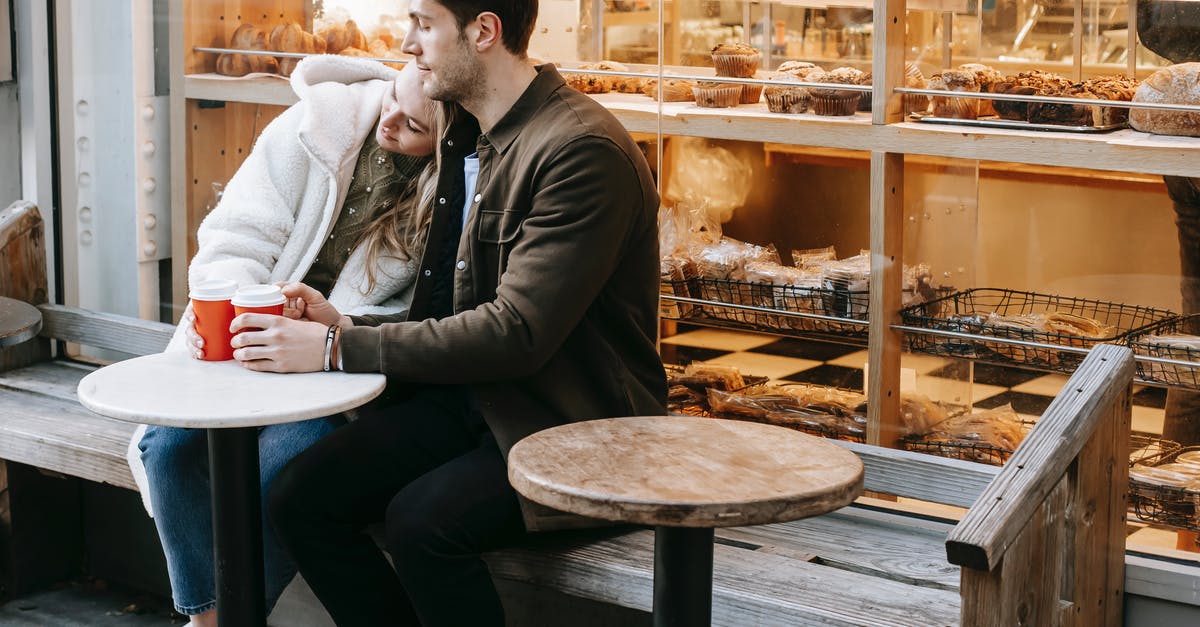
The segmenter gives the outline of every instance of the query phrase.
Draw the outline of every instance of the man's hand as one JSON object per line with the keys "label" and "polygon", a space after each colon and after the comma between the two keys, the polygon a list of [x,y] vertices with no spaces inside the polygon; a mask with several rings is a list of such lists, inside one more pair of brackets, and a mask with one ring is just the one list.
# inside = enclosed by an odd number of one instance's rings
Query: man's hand
{"label": "man's hand", "polygon": [[246,368],[252,370],[284,373],[321,371],[324,367],[324,348],[328,324],[305,320],[297,320],[267,314],[245,313],[234,319],[230,328],[236,334],[231,343],[234,357]]}
{"label": "man's hand", "polygon": [[280,285],[282,293],[288,299],[285,303],[284,316],[290,318],[318,322],[326,326],[338,324],[345,328],[349,328],[352,324],[348,317],[341,315],[325,298],[319,291],[302,283],[296,282]]}

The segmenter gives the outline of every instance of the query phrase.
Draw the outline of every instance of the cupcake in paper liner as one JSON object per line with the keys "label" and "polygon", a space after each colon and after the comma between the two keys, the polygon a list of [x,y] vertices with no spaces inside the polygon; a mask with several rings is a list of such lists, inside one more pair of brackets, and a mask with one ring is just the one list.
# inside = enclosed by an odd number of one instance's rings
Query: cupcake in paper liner
{"label": "cupcake in paper liner", "polygon": [[739,104],[741,97],[742,85],[734,83],[725,83],[706,81],[698,83],[693,89],[697,106],[709,108],[735,107]]}
{"label": "cupcake in paper liner", "polygon": [[[860,96],[857,109],[859,111],[870,112],[872,109],[872,92],[860,92]],[[871,86],[872,84],[872,72],[865,72],[860,80],[860,85]]]}
{"label": "cupcake in paper liner", "polygon": [[[915,113],[923,113],[929,108],[929,96],[918,94],[904,94],[902,100],[904,113],[906,116]],[[921,71],[915,64],[909,62],[905,64],[905,76],[904,85],[909,88],[924,89],[928,88],[928,82]]]}
{"label": "cupcake in paper liner", "polygon": [[810,93],[808,88],[798,85],[787,85],[788,82],[800,82],[801,79],[792,74],[776,72],[769,78],[773,81],[777,81],[786,84],[773,84],[765,86],[763,91],[767,101],[768,111],[775,113],[797,114],[803,113],[807,110],[810,98]]}
{"label": "cupcake in paper liner", "polygon": [[[962,119],[977,119],[979,112],[979,100],[971,98],[957,98],[938,95],[931,98],[933,114],[938,117]],[[979,92],[980,88],[974,72],[962,70],[944,70],[941,74],[935,75],[929,79],[929,89],[963,92]]]}
{"label": "cupcake in paper liner", "polygon": [[800,61],[785,61],[775,70],[778,72],[792,75],[801,81],[806,82],[819,82],[819,77],[825,73],[824,69],[812,63]]}
{"label": "cupcake in paper liner", "polygon": [[[741,84],[742,89],[739,100],[740,104],[758,104],[761,100],[764,86],[761,84]],[[749,78],[762,78],[758,76],[753,76]]]}
{"label": "cupcake in paper liner", "polygon": [[761,55],[757,49],[745,43],[730,43],[728,44],[719,44],[713,48],[711,53],[717,76],[744,78],[753,77],[759,66]]}
{"label": "cupcake in paper liner", "polygon": [[[821,87],[823,88],[810,88],[811,99],[810,106],[815,114],[825,116],[847,116],[855,114],[861,94],[857,91]],[[859,85],[865,73],[854,68],[841,67],[821,75],[818,80],[809,79],[813,82],[853,85]]]}

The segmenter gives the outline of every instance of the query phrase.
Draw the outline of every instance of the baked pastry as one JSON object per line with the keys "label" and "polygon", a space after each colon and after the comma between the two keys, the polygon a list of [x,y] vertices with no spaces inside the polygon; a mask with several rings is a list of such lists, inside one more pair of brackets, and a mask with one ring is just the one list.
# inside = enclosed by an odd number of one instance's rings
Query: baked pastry
{"label": "baked pastry", "polygon": [[[929,96],[918,94],[904,94],[902,101],[903,105],[903,111],[905,115],[921,112],[925,112],[929,106]],[[904,83],[905,87],[919,89],[924,89],[928,88],[928,82],[919,68],[914,64],[910,62],[905,64],[905,79]]]}
{"label": "baked pastry", "polygon": [[[622,93],[641,93],[644,82],[644,78],[634,77],[604,75],[603,78],[608,81],[610,90]],[[629,68],[619,62],[606,60],[591,64],[585,64],[582,68],[621,72],[630,72]]]}
{"label": "baked pastry", "polygon": [[[1003,81],[1004,77],[1000,72],[989,66],[978,63],[966,63],[960,65],[958,70],[974,72],[980,93],[991,93],[994,85]],[[977,105],[977,116],[982,117],[998,115],[991,100],[981,99]]]}
{"label": "baked pastry", "polygon": [[[966,119],[977,119],[979,112],[979,100],[974,98],[958,98],[946,96],[932,96],[931,101],[934,116],[947,118]],[[929,89],[963,92],[980,92],[977,76],[973,71],[961,70],[946,70],[939,74],[935,75],[929,79]]]}
{"label": "baked pastry", "polygon": [[[857,109],[859,111],[870,112],[872,109],[872,92],[860,92],[860,96]],[[864,73],[859,82],[860,85],[871,86],[872,82],[872,72],[864,72]]]}
{"label": "baked pastry", "polygon": [[[662,102],[683,102],[696,100],[693,88],[698,85],[695,81],[676,79],[662,79]],[[659,98],[659,81],[655,79],[649,79],[644,82],[641,92],[654,99]]]}
{"label": "baked pastry", "polygon": [[761,59],[761,54],[758,50],[746,43],[729,43],[725,44],[719,44],[712,49],[711,53],[717,76],[745,78],[753,77],[759,66]]}
{"label": "baked pastry", "polygon": [[[1145,80],[1137,89],[1132,102],[1200,105],[1200,63],[1193,62],[1174,65],[1156,72]],[[1200,136],[1200,112],[1141,109],[1133,109],[1128,122],[1133,128],[1140,131],[1164,135]]]}
{"label": "baked pastry", "polygon": [[707,81],[701,81],[693,89],[697,106],[708,108],[734,107],[738,105],[741,99],[742,85],[734,83],[723,83]]}
{"label": "baked pastry", "polygon": [[567,85],[585,94],[593,94],[608,93],[611,89],[611,84],[607,76],[582,73],[569,73],[564,75],[564,80]]}
{"label": "baked pastry", "polygon": [[[991,86],[991,93],[1019,95],[1035,95],[1042,96],[1063,91],[1070,87],[1071,82],[1065,78],[1058,75],[1035,70],[1019,73]],[[992,105],[998,116],[1004,119],[1028,121],[1028,113],[1029,103],[1024,101],[992,100]]]}
{"label": "baked pastry", "polygon": [[[1107,126],[1125,123],[1128,118],[1128,108],[1081,104],[1063,104],[1035,102],[1029,105],[1029,122],[1077,126]],[[1047,95],[1066,96],[1083,100],[1099,100],[1131,101],[1137,89],[1137,80],[1118,76],[1096,78],[1073,85],[1062,91]]]}
{"label": "baked pastry", "polygon": [[763,90],[766,98],[769,111],[776,113],[798,114],[806,112],[810,99],[810,93],[808,88],[797,85],[788,85],[789,82],[799,82],[801,79],[791,73],[775,72],[770,79],[779,83],[767,85]]}
{"label": "baked pastry", "polygon": [[[229,54],[221,54],[216,61],[216,73],[231,76],[244,76],[248,74],[260,72],[269,73],[277,73],[279,69],[279,62],[275,57],[255,55]],[[234,32],[227,47],[234,49],[256,51],[269,51],[269,43],[266,33],[253,24],[243,23]]]}
{"label": "baked pastry", "polygon": [[[842,116],[853,115],[857,108],[861,93],[853,90],[843,90],[823,87],[810,89],[812,110],[815,114],[826,116]],[[819,82],[849,85],[860,85],[865,73],[854,68],[842,67],[830,71],[822,75]]]}
{"label": "baked pastry", "polygon": [[[277,25],[272,31],[269,38],[270,47],[272,51],[281,52],[314,54],[320,54],[325,52],[326,46],[325,40],[303,30],[297,22],[289,22],[285,24]],[[289,76],[301,59],[293,57],[280,57],[279,61],[279,73],[284,76]]]}
{"label": "baked pastry", "polygon": [[337,54],[348,48],[355,48],[365,52],[369,46],[366,36],[358,27],[354,20],[347,20],[344,25],[334,24],[321,29],[317,32],[317,36],[326,40],[326,52],[330,54]]}
{"label": "baked pastry", "polygon": [[[741,90],[739,104],[756,104],[761,101],[764,85],[760,84],[750,84],[741,84]],[[755,75],[750,78],[762,78]]]}
{"label": "baked pastry", "polygon": [[777,72],[793,75],[803,82],[819,82],[820,77],[825,73],[825,69],[811,63],[799,61],[786,61],[777,68]]}

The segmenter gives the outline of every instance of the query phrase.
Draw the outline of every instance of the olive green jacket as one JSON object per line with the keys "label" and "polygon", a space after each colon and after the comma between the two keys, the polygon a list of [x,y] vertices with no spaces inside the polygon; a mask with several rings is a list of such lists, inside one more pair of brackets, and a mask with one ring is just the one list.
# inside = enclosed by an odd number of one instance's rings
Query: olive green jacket
{"label": "olive green jacket", "polygon": [[[594,100],[566,86],[554,67],[546,65],[510,110],[488,134],[481,134],[471,116],[461,115],[443,139],[437,202],[408,320],[382,316],[358,318],[342,337],[343,368],[348,371],[377,371],[407,383],[469,384],[504,455],[521,437],[563,423],[607,417],[662,414],[665,410],[665,375],[656,349],[659,260],[656,216],[659,200],[645,157],[619,122]],[[454,211],[461,215],[462,157],[473,152],[479,153],[480,173],[458,252],[454,282],[454,316],[437,320],[426,318],[438,245]],[[578,520],[523,502],[527,528],[535,530],[565,526]]]}

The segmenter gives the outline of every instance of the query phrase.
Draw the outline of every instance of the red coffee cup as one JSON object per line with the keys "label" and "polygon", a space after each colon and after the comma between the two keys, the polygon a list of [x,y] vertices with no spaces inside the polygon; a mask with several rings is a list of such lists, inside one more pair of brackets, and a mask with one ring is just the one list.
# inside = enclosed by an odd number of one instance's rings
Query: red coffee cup
{"label": "red coffee cup", "polygon": [[[238,288],[232,299],[232,303],[235,317],[244,313],[258,313],[276,315],[282,315],[286,298],[279,287],[274,285],[250,285]],[[242,331],[262,329],[248,328]]]}
{"label": "red coffee cup", "polygon": [[189,295],[193,310],[195,331],[204,341],[203,359],[207,361],[221,361],[233,359],[233,350],[230,344],[232,337],[229,328],[236,313],[231,301],[236,291],[236,282],[229,280],[210,280],[200,282],[193,286]]}

